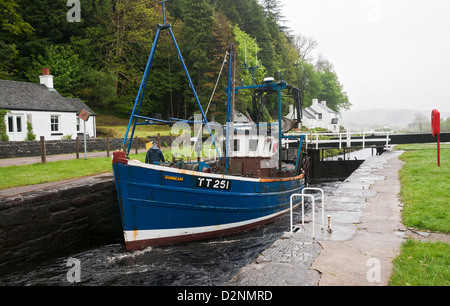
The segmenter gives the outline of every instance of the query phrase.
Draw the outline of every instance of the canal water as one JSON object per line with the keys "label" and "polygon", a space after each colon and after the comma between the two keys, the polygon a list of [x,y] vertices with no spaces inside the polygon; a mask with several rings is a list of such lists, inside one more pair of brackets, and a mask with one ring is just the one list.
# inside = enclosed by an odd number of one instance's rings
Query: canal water
{"label": "canal water", "polygon": [[[7,272],[0,272],[0,285],[7,286],[67,286],[71,285],[110,286],[219,286],[224,284],[236,274],[242,267],[253,262],[262,252],[268,248],[289,229],[289,214],[268,225],[242,233],[214,239],[171,246],[151,247],[139,251],[131,252],[126,251],[122,243],[100,246],[78,253],[56,259]],[[310,186],[322,188],[327,195],[337,188],[342,182],[333,182]],[[321,195],[317,193],[317,200],[320,201]],[[301,216],[296,214],[297,219]]]}
{"label": "canal water", "polygon": [[364,149],[348,152],[344,154],[328,158],[325,160],[329,161],[342,159],[343,160],[354,160],[352,159],[361,160],[365,160],[370,156],[376,154],[376,150],[374,153],[374,149],[370,148],[365,148],[367,149]]}

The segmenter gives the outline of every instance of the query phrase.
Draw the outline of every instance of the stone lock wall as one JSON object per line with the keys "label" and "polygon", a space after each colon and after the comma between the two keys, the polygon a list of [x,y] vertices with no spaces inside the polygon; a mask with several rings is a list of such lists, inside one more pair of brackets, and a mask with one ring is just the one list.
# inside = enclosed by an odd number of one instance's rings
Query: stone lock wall
{"label": "stone lock wall", "polygon": [[69,254],[87,247],[103,244],[123,242],[123,236],[121,218],[112,174],[86,178],[63,185],[59,185],[43,190],[31,192],[6,198],[0,199],[0,268],[30,261],[38,261],[61,254]]}

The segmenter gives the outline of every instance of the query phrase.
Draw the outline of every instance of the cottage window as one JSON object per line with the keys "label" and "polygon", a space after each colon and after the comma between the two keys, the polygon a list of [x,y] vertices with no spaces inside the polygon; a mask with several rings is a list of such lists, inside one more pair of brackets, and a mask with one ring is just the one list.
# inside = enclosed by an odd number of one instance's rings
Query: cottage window
{"label": "cottage window", "polygon": [[56,115],[51,115],[51,131],[54,132],[59,132],[60,128],[59,123],[60,125],[60,116]]}
{"label": "cottage window", "polygon": [[80,132],[81,130],[81,125],[80,120],[81,120],[78,116],[76,119],[77,132]]}
{"label": "cottage window", "polygon": [[23,126],[22,121],[23,123],[22,116],[23,115],[11,115],[13,116],[8,116],[8,132],[11,133],[21,133],[23,130]]}
{"label": "cottage window", "polygon": [[13,133],[14,131],[14,117],[12,116],[8,116],[8,132]]}
{"label": "cottage window", "polygon": [[22,132],[22,118],[21,116],[17,116],[16,119],[16,130],[18,133]]}
{"label": "cottage window", "polygon": [[322,113],[319,113],[318,116],[318,120],[322,120]]}

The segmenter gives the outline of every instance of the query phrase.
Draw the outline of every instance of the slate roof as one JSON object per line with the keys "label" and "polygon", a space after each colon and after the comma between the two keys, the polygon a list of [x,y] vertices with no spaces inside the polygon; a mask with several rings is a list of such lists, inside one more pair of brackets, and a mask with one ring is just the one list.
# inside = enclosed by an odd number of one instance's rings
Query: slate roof
{"label": "slate roof", "polygon": [[314,116],[314,118],[316,118],[315,116],[319,114],[320,113],[310,107],[306,107],[305,110],[310,113],[310,114]]}
{"label": "slate roof", "polygon": [[328,107],[328,106],[321,103],[316,104],[318,105],[323,108],[323,109],[329,113],[332,113],[337,114],[337,112]]}
{"label": "slate roof", "polygon": [[316,118],[312,112],[310,111],[313,109],[309,109],[307,108],[303,110],[304,115],[308,118],[311,119],[316,119]]}
{"label": "slate roof", "polygon": [[65,98],[59,94],[56,90],[49,90],[45,85],[41,84],[21,82],[5,80],[0,80],[0,109],[13,110],[38,111],[71,112],[75,112],[78,114],[83,108],[95,117],[95,114],[84,102],[79,99],[75,99]]}

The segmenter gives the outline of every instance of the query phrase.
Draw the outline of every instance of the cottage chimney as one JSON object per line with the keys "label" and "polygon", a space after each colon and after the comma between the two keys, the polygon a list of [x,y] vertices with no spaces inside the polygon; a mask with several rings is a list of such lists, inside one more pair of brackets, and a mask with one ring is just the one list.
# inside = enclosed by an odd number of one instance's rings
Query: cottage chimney
{"label": "cottage chimney", "polygon": [[318,99],[313,99],[313,105],[319,104],[318,103]]}
{"label": "cottage chimney", "polygon": [[49,90],[54,90],[53,83],[53,77],[49,72],[49,68],[44,66],[42,75],[40,77],[40,84],[42,84],[46,85]]}
{"label": "cottage chimney", "polygon": [[326,101],[321,101],[321,104],[325,106],[327,105]]}

